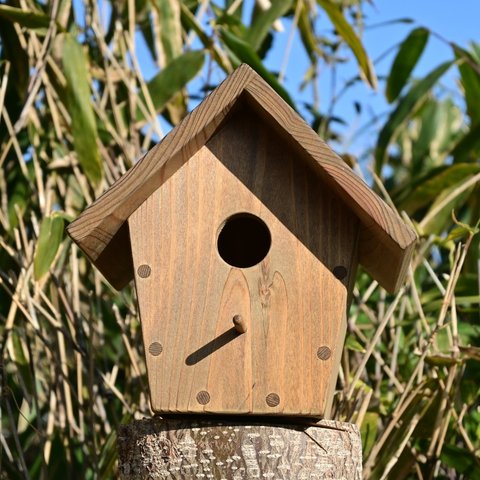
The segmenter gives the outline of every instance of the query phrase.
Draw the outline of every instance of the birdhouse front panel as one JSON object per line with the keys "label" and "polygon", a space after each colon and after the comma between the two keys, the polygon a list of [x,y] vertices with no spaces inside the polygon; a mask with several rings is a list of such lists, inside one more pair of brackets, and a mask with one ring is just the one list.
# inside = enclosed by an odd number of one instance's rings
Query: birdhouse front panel
{"label": "birdhouse front panel", "polygon": [[233,112],[217,133],[156,190],[128,219],[138,299],[153,411],[164,413],[280,414],[324,417],[333,396],[345,334],[348,292],[354,277],[357,263],[358,220],[301,157],[300,153],[251,109],[244,104]]}

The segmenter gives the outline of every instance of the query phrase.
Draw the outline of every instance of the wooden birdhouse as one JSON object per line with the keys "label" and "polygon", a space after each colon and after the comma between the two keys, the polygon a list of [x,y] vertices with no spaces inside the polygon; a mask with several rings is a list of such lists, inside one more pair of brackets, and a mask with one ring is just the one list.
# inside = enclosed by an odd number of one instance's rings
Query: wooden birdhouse
{"label": "wooden birdhouse", "polygon": [[358,263],[389,291],[395,291],[403,281],[416,237],[413,231],[381,200],[253,70],[243,64],[170,133],[67,228],[70,235],[113,286],[119,289],[135,279],[153,411],[161,413],[203,413],[308,416],[323,417],[332,401],[345,336],[347,309]]}

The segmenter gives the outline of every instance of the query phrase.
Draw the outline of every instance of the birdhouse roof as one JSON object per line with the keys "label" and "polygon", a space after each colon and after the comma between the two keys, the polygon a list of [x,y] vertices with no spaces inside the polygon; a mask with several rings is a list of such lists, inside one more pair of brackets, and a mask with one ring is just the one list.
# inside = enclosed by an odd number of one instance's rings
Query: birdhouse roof
{"label": "birdhouse roof", "polygon": [[152,149],[73,222],[67,228],[68,233],[115,288],[122,289],[133,277],[133,265],[127,219],[144,201],[198,151],[216,132],[237,104],[245,102],[299,153],[299,161],[306,161],[318,176],[319,182],[325,182],[360,221],[358,244],[358,261],[385,289],[394,292],[403,282],[416,238],[414,231],[404,223],[397,213],[393,210],[355,174],[351,169],[257,73],[246,65],[242,65],[221,84],[194,110],[156,146]]}

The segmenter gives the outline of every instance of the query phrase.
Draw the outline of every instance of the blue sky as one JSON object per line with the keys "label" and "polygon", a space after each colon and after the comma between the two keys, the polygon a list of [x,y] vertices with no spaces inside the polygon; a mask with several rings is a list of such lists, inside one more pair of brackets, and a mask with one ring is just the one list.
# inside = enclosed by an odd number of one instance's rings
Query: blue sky
{"label": "blue sky", "polygon": [[[375,128],[371,130],[372,135],[365,134],[359,137],[355,134],[361,127],[368,123],[373,116],[385,114],[391,109],[383,97],[384,83],[381,78],[388,73],[396,52],[396,47],[414,27],[423,26],[435,33],[430,36],[426,49],[413,73],[413,77],[421,77],[441,63],[454,57],[448,42],[452,41],[466,48],[472,39],[480,43],[480,0],[458,0],[454,2],[443,0],[376,0],[374,5],[368,5],[365,10],[367,17],[365,22],[366,27],[362,40],[368,54],[375,63],[375,69],[380,79],[378,91],[374,91],[364,84],[357,84],[337,103],[333,113],[347,121],[347,125],[340,128],[345,137],[343,144],[336,146],[338,150],[358,154],[372,145]],[[311,100],[311,92],[307,91],[300,94],[297,89],[308,63],[297,38],[292,49],[287,73],[286,86],[296,99],[301,98],[307,101]],[[268,58],[267,65],[274,70],[279,68],[285,48],[288,26],[286,32],[277,37],[277,43]],[[344,65],[339,67],[337,73],[337,82],[338,88],[358,73],[353,56],[346,52],[351,60]],[[320,97],[324,110],[329,104],[332,90],[330,73],[326,70],[320,80]],[[454,89],[458,72],[453,68],[442,80],[442,85],[447,89]],[[332,27],[325,14],[319,20],[319,28],[326,31]],[[360,116],[354,109],[354,100],[361,100],[365,108]],[[381,25],[382,23],[404,18],[412,19],[413,23],[404,23]]]}
{"label": "blue sky", "polygon": [[[388,73],[396,51],[395,46],[404,39],[415,26],[424,26],[442,37],[447,41],[452,41],[465,48],[472,39],[480,43],[480,0],[382,0],[373,0],[375,4],[366,6],[366,28],[362,39],[368,54],[374,61],[383,56],[382,60],[375,63],[376,72],[380,78]],[[333,113],[346,121],[346,125],[340,128],[345,137],[343,144],[336,146],[337,150],[358,154],[370,146],[374,140],[373,128],[370,135],[354,136],[375,115],[386,115],[391,108],[383,98],[384,81],[380,81],[378,92],[374,91],[364,84],[357,84],[337,103]],[[286,72],[285,85],[295,100],[299,101],[300,112],[308,118],[308,113],[301,105],[302,101],[312,102],[311,88],[299,93],[298,87],[302,80],[308,65],[308,60],[304,54],[297,34],[293,44]],[[447,43],[431,35],[426,49],[414,72],[414,76],[421,77],[441,63],[453,57],[452,50]],[[289,34],[290,21],[284,19],[285,32],[276,35],[274,44],[266,60],[267,67],[274,71],[279,71],[282,65]],[[328,107],[332,93],[331,77],[328,70],[323,70],[320,79],[320,90],[321,110],[323,114]],[[337,88],[359,73],[351,52],[345,51],[350,60],[344,65],[339,67],[337,73]],[[147,79],[156,74],[156,68],[145,49],[140,47],[139,52],[143,70]],[[324,12],[319,9],[318,31],[323,32],[331,32],[332,26]],[[453,68],[442,80],[445,87],[454,89],[457,73]],[[409,18],[414,21],[410,24],[402,23],[371,27],[400,18]],[[354,108],[354,100],[360,100],[365,108],[359,116]],[[77,0],[73,3],[82,18],[81,2]],[[192,83],[192,91],[201,84],[202,79],[198,79]],[[254,0],[247,0],[246,12],[250,12]],[[162,120],[165,133],[169,130],[169,126]],[[223,77],[219,76],[211,80],[220,81]],[[194,107],[197,102],[193,101],[189,108]],[[389,55],[382,56],[389,50]]]}

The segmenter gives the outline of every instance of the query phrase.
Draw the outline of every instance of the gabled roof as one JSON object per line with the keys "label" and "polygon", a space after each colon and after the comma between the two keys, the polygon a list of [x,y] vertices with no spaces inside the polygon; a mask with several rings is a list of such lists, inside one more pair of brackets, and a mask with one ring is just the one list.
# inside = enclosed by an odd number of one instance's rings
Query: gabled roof
{"label": "gabled roof", "polygon": [[301,150],[312,168],[332,189],[360,220],[359,245],[359,262],[385,289],[394,292],[403,282],[416,238],[415,234],[390,207],[361,180],[353,172],[279,95],[254,71],[248,65],[242,65],[220,85],[172,131],[67,227],[67,232],[115,288],[122,289],[133,277],[133,265],[127,219],[142,203],[212,137],[234,106],[240,102],[247,101],[263,119],[296,148]]}

